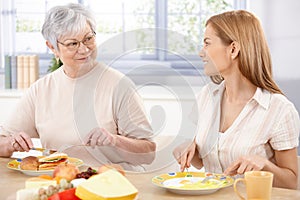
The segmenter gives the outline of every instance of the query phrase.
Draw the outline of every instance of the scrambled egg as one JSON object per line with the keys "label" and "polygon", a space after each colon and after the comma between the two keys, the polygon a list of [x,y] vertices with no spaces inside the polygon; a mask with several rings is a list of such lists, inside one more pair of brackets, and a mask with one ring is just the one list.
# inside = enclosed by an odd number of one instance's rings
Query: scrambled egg
{"label": "scrambled egg", "polygon": [[200,182],[204,179],[200,178],[195,178],[197,177],[190,178],[184,177],[186,178],[175,178],[164,182],[164,185],[170,188],[191,189],[195,190],[200,189],[212,189],[221,187],[227,181],[221,181],[214,179],[209,180],[204,183]]}

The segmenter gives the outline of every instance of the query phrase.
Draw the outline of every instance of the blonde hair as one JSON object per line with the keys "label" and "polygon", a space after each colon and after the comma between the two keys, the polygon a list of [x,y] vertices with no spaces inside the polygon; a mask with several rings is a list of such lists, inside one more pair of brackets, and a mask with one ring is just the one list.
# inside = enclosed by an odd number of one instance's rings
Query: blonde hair
{"label": "blonde hair", "polygon": [[[245,76],[250,82],[256,86],[269,91],[273,93],[278,93],[283,94],[273,79],[272,74],[272,63],[269,49],[264,34],[262,27],[259,20],[254,15],[247,11],[243,10],[237,10],[225,12],[221,14],[215,15],[208,19],[205,26],[211,25],[215,31],[217,35],[222,41],[226,45],[230,45],[234,41],[238,42],[240,46],[240,51],[238,56],[239,64],[239,69],[243,76]],[[223,81],[223,77],[219,76],[211,76],[212,81],[218,84]]]}

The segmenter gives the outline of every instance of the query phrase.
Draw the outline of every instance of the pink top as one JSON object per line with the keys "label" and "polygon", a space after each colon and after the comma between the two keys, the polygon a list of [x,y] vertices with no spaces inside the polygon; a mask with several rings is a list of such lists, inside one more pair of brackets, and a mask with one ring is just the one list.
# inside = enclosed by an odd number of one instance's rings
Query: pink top
{"label": "pink top", "polygon": [[298,146],[299,141],[300,123],[298,113],[294,106],[284,95],[278,94],[274,94],[260,88],[257,89],[254,95],[245,106],[231,126],[223,133],[219,133],[220,113],[220,106],[222,94],[224,90],[224,81],[219,85],[211,83],[205,86],[201,91],[197,101],[198,108],[194,110],[199,112],[191,113],[191,117],[197,124],[196,144],[201,158],[202,158],[205,170],[210,172],[221,173],[230,165],[240,157],[247,155],[259,155],[267,158],[274,162],[274,150],[284,150],[291,149]]}

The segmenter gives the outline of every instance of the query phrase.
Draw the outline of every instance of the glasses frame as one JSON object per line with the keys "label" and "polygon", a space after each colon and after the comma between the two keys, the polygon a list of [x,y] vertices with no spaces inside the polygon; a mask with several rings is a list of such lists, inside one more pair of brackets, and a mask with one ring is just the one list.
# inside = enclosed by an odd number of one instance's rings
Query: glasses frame
{"label": "glasses frame", "polygon": [[[87,47],[91,47],[89,46],[94,45],[96,40],[92,41],[94,42],[90,44],[87,44],[85,43],[90,40],[86,40],[89,38],[87,37],[85,37],[84,39],[80,41],[76,40],[73,41],[75,42],[71,42],[68,44],[66,44],[57,40],[57,44],[58,43],[64,46],[70,51],[77,51],[79,48],[81,43]],[[94,31],[92,31],[92,37],[95,38],[96,36],[96,32]],[[73,43],[77,43],[76,47],[74,47],[68,46]]]}

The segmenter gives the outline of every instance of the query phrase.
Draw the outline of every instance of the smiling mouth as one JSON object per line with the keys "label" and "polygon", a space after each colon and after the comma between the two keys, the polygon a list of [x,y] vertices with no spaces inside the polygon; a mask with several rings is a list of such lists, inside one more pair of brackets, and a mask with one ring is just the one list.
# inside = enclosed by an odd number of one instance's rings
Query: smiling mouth
{"label": "smiling mouth", "polygon": [[88,59],[88,55],[87,57],[76,59],[79,60],[87,60]]}

